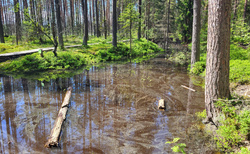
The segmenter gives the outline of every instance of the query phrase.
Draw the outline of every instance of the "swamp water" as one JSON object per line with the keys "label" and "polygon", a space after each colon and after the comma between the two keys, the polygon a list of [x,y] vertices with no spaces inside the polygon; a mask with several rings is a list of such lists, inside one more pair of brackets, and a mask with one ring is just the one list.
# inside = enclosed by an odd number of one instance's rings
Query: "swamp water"
{"label": "swamp water", "polygon": [[[88,72],[83,70],[81,74],[76,75],[70,78],[59,78],[48,82],[44,82],[44,86],[40,81],[25,79],[15,79],[9,76],[0,76],[0,153],[106,153],[114,154],[143,153],[172,153],[171,144],[165,144],[166,141],[172,141],[176,136],[181,138],[180,142],[187,144],[186,152],[196,153],[206,153],[206,148],[199,141],[195,142],[187,136],[188,128],[192,127],[193,113],[204,110],[204,90],[202,87],[193,85],[185,68],[170,65],[162,58],[155,58],[144,64],[112,64],[102,68],[92,67]],[[47,149],[43,147],[49,136],[65,94],[65,89],[71,85],[73,88],[70,106],[67,114],[67,118],[63,125],[60,140],[60,148]],[[166,111],[157,110],[158,100],[163,99],[167,101],[167,107]],[[180,86],[185,85],[193,88],[198,92],[192,92]]]}

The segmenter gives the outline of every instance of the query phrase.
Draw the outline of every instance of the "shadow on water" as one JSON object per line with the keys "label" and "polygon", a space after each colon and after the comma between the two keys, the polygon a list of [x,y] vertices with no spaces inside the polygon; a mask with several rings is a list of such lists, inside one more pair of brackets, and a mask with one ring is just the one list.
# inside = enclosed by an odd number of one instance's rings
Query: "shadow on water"
{"label": "shadow on water", "polygon": [[[0,76],[0,83],[0,124],[0,149],[1,153],[17,153],[21,152],[38,153],[106,153],[172,153],[171,146],[164,143],[174,137],[184,138],[184,141],[187,145],[188,150],[194,153],[203,153],[201,148],[185,139],[186,132],[193,114],[204,109],[204,93],[201,87],[192,85],[192,83],[184,68],[172,66],[166,63],[164,59],[160,58],[156,58],[146,64],[114,64],[100,69],[93,67],[88,71],[82,71],[81,73],[68,78],[56,78],[45,82],[43,87],[40,81],[28,79],[15,79],[10,76]],[[58,112],[64,97],[65,89],[71,85],[73,88],[71,103],[66,120],[64,123],[60,142],[61,148],[45,149],[44,145],[49,136]],[[167,102],[167,111],[161,111],[157,110],[157,103],[159,99],[165,99]],[[196,93],[190,92],[186,89],[182,88],[181,85],[190,86],[198,91]]]}

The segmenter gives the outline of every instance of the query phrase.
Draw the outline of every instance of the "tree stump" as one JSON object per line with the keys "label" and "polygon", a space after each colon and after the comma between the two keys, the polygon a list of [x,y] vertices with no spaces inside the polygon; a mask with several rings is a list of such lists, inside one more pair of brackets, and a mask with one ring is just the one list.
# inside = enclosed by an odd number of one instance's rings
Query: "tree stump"
{"label": "tree stump", "polygon": [[164,100],[165,99],[160,99],[158,103],[158,109],[162,109],[165,110],[166,108],[166,104]]}

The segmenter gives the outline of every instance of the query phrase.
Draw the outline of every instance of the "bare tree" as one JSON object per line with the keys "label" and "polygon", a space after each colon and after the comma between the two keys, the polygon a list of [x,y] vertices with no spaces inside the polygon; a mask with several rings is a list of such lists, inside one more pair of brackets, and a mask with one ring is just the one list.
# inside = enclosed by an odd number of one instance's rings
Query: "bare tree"
{"label": "bare tree", "polygon": [[2,10],[2,6],[0,3],[0,41],[1,43],[5,43],[4,38],[3,28],[2,19],[2,12],[1,14]]}
{"label": "bare tree", "polygon": [[[168,51],[169,41],[169,34],[170,30],[169,32],[170,22],[169,18],[170,14],[170,7],[171,1],[169,0],[168,9],[168,13],[167,26],[167,43],[166,46]],[[165,46],[164,45],[164,47],[165,47]]]}
{"label": "bare tree", "polygon": [[103,11],[104,25],[104,31],[105,39],[107,39],[107,30],[106,17],[105,4],[105,0],[103,0]]}
{"label": "bare tree", "polygon": [[62,48],[64,48],[63,37],[62,31],[63,33],[62,28],[61,20],[60,11],[60,7],[59,0],[55,0],[56,9],[56,13],[57,25],[58,32],[59,46]]}
{"label": "bare tree", "polygon": [[208,9],[208,26],[207,49],[207,59],[206,66],[205,89],[205,105],[207,116],[207,121],[214,121],[215,114],[216,114],[215,110],[214,103],[213,104],[214,99],[222,98],[229,98],[230,94],[229,87],[229,66],[230,44],[230,28],[231,4],[231,0],[209,0],[208,3],[209,8]]}
{"label": "bare tree", "polygon": [[246,20],[246,16],[247,6],[247,0],[245,0],[244,8],[244,12],[243,16],[244,20]]}
{"label": "bare tree", "polygon": [[95,0],[95,4],[96,18],[96,31],[97,37],[100,37],[100,33],[99,24],[99,13],[98,6],[98,2],[99,1]]}
{"label": "bare tree", "polygon": [[141,38],[141,23],[142,9],[141,11],[142,0],[139,0],[139,20],[138,33],[138,40],[142,39]]}
{"label": "bare tree", "polygon": [[85,30],[84,28],[84,34],[83,45],[87,45],[88,37],[88,15],[87,4],[87,0],[82,0],[82,7],[84,18],[85,28],[84,26]]}
{"label": "bare tree", "polygon": [[74,0],[70,0],[70,9],[71,23],[71,30],[73,36],[74,33]]}
{"label": "bare tree", "polygon": [[114,47],[117,47],[117,23],[116,8],[116,4],[117,0],[113,0],[113,28],[112,26],[113,30],[113,39],[112,43]]}
{"label": "bare tree", "polygon": [[20,8],[19,4],[19,0],[14,0],[15,15],[15,19],[16,31],[16,43],[18,46],[18,41],[22,40],[21,39],[21,25],[20,12],[19,8]]}
{"label": "bare tree", "polygon": [[199,61],[200,59],[200,36],[201,20],[201,0],[194,0],[193,5],[193,22],[192,39],[192,45],[191,62],[191,70],[193,67],[195,62]]}

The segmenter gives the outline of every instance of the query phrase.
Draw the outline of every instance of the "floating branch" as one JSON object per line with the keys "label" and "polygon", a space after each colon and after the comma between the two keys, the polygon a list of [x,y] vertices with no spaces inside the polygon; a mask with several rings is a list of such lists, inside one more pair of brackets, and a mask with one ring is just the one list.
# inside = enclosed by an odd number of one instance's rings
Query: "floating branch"
{"label": "floating branch", "polygon": [[58,114],[58,116],[54,124],[54,126],[52,130],[49,138],[46,144],[45,143],[45,147],[49,148],[52,147],[58,147],[58,142],[62,126],[63,122],[66,118],[66,114],[68,109],[71,95],[72,87],[69,87],[67,90],[66,94],[64,98],[64,100]]}
{"label": "floating branch", "polygon": [[183,85],[181,85],[182,87],[195,92],[197,91],[193,89]]}

